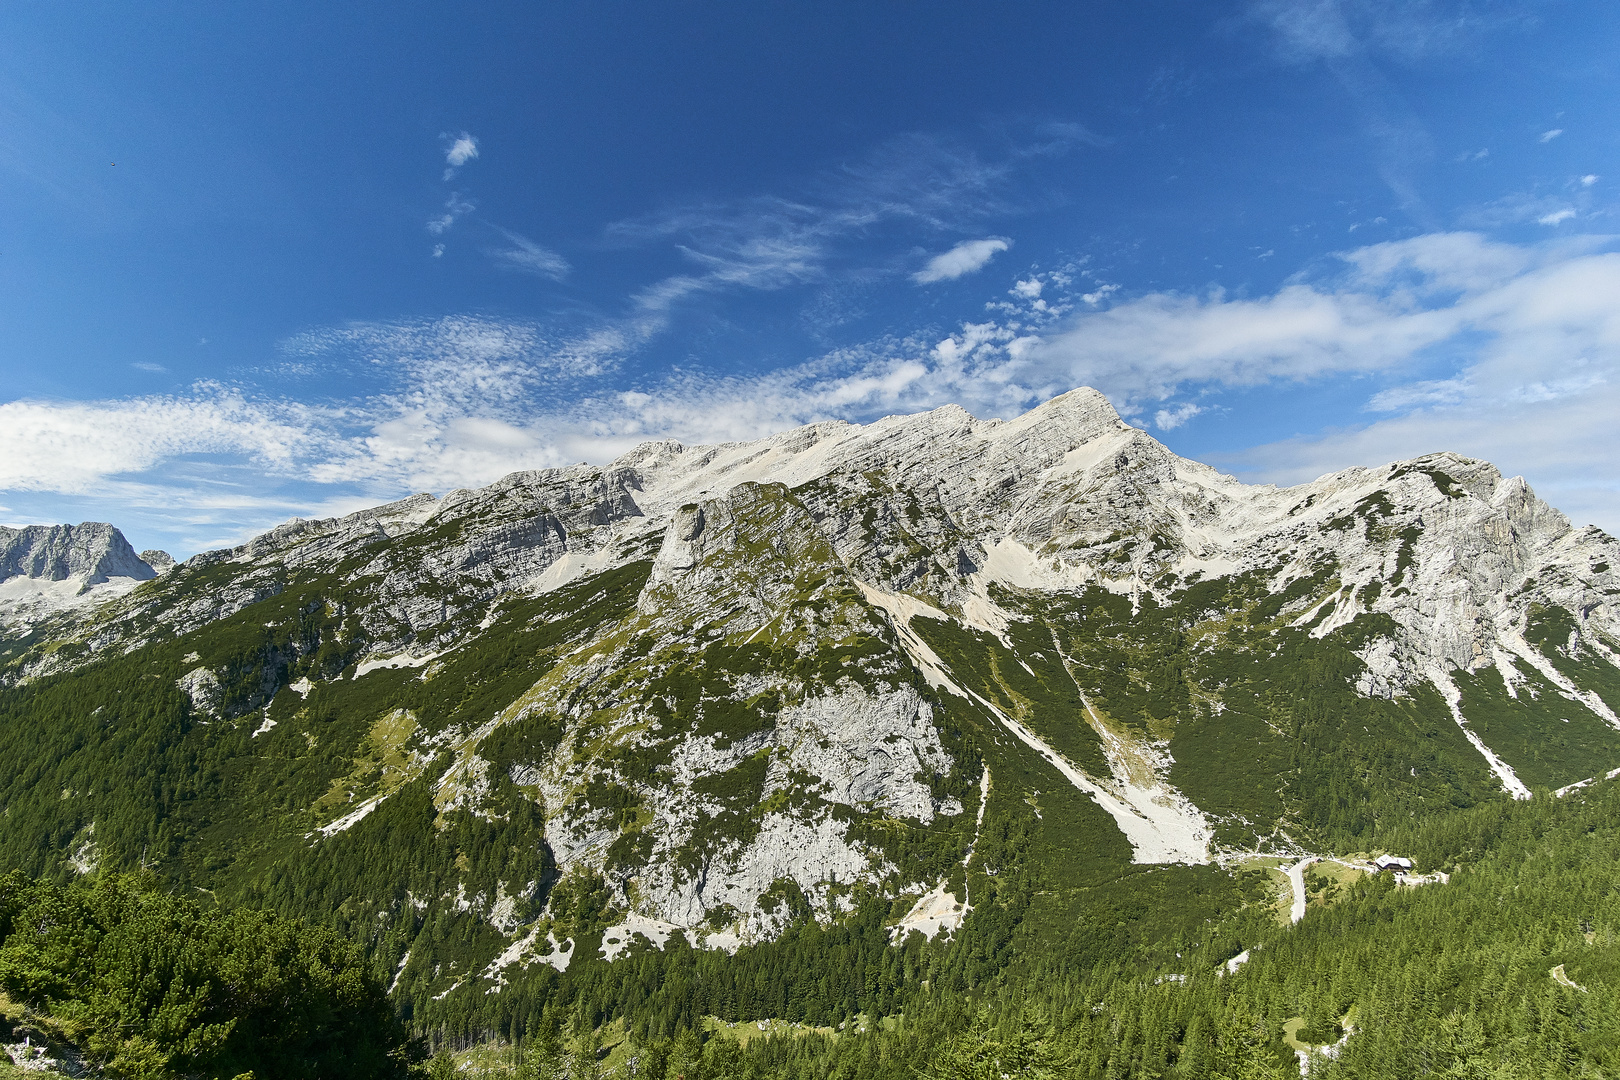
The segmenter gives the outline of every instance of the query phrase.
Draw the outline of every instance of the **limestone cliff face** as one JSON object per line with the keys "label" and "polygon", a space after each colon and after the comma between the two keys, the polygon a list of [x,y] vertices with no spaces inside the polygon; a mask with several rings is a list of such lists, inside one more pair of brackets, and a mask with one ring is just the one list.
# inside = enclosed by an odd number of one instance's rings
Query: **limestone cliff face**
{"label": "limestone cliff face", "polygon": [[[872,814],[927,822],[964,811],[960,800],[938,800],[924,778],[952,771],[927,701],[911,686],[905,656],[882,614],[872,609],[803,504],[782,486],[744,483],[723,495],[683,506],[672,513],[636,605],[636,619],[621,636],[550,676],[518,710],[603,718],[611,735],[575,729],[542,765],[523,776],[539,788],[551,822],[547,837],[559,864],[603,871],[639,915],[681,926],[707,928],[742,942],[769,935],[787,915],[770,897],[789,885],[816,911],[840,911],[838,885],[883,880],[899,873],[884,854],[851,835],[850,820]],[[633,842],[641,851],[627,860],[620,814],[579,797],[591,785],[614,787],[639,806]],[[652,780],[614,761],[629,752],[668,763]],[[604,683],[592,673],[612,671],[620,677]]]}

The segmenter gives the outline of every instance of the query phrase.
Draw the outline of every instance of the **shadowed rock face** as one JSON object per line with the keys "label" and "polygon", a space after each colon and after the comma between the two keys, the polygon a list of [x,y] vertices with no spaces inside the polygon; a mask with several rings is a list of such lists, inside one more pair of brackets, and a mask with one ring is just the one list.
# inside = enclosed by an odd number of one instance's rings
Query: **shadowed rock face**
{"label": "shadowed rock face", "polygon": [[107,523],[87,522],[79,525],[31,526],[21,529],[0,528],[0,581],[21,577],[57,581],[73,578],[82,579],[86,586],[104,583],[115,576],[149,581],[157,572],[139,557],[119,530]]}

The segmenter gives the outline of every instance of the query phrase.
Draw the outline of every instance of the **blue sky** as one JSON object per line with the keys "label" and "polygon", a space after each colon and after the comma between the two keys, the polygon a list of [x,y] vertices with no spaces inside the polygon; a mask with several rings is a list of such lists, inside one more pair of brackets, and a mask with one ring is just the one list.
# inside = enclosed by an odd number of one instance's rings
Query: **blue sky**
{"label": "blue sky", "polygon": [[738,440],[829,417],[858,421],[955,402],[982,416],[1009,416],[1073,385],[1094,385],[1168,446],[1253,480],[1286,483],[1444,448],[1490,459],[1582,522],[1620,532],[1620,199],[1620,6],[1601,0],[1147,0],[1133,4],[694,3],[139,5],[18,1],[0,11],[0,522],[113,521],[137,544],[185,554],[235,541],[291,516],[325,516],[417,492],[487,484],[511,469],[608,460],[644,439]]}

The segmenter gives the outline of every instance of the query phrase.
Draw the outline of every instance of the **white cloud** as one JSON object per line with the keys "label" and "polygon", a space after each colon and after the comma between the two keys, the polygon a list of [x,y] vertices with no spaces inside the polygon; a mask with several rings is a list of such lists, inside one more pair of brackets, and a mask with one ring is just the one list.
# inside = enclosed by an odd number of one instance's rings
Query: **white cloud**
{"label": "white cloud", "polygon": [[1420,407],[1456,405],[1464,399],[1469,389],[1466,379],[1460,378],[1441,380],[1427,380],[1391,387],[1377,393],[1368,402],[1368,411],[1392,413],[1403,412]]}
{"label": "white cloud", "polygon": [[[411,491],[486,484],[508,470],[607,460],[646,439],[670,437],[691,443],[757,437],[797,424],[836,418],[860,420],[957,402],[980,416],[1014,416],[1034,402],[1080,384],[1098,386],[1128,415],[1149,415],[1158,430],[1173,431],[1206,408],[1183,395],[1355,374],[1378,378],[1367,412],[1346,412],[1342,429],[1226,458],[1254,478],[1290,483],[1353,464],[1372,464],[1442,448],[1478,455],[1528,475],[1554,503],[1620,530],[1620,487],[1601,465],[1620,455],[1620,309],[1620,252],[1601,238],[1523,247],[1446,233],[1344,252],[1340,274],[1257,297],[1150,295],[1067,316],[1050,331],[1027,330],[1023,319],[969,323],[946,337],[890,339],[836,351],[809,362],[745,377],[686,372],[637,386],[613,382],[614,364],[637,344],[633,322],[560,338],[537,325],[469,317],[403,324],[356,324],[297,336],[284,345],[291,363],[337,369],[354,396],[316,407],[207,383],[181,395],[96,402],[14,402],[0,406],[0,489],[22,493],[52,491],[181,508],[214,536],[348,499],[372,503]],[[1437,348],[1457,357],[1456,371],[1441,378],[1401,376]]]}
{"label": "white cloud", "polygon": [[1250,0],[1248,14],[1276,31],[1283,55],[1292,60],[1341,58],[1363,52],[1381,54],[1403,62],[1414,63],[1434,56],[1468,51],[1494,30],[1534,25],[1536,4],[1502,0],[1330,0]]}
{"label": "white cloud", "polygon": [[1560,128],[1556,128],[1544,132],[1539,138],[1539,142],[1545,144],[1557,138],[1563,134],[1564,130]]}
{"label": "white cloud", "polygon": [[438,217],[430,220],[426,226],[427,230],[435,235],[440,235],[449,230],[460,217],[476,209],[476,205],[469,200],[465,199],[458,193],[452,193],[445,205],[445,212]]}
{"label": "white cloud", "polygon": [[1203,411],[1202,407],[1192,403],[1182,403],[1155,411],[1154,420],[1155,426],[1161,430],[1167,431],[1175,429]]}
{"label": "white cloud", "polygon": [[[151,373],[165,373],[168,369],[162,365],[150,362],[133,362],[129,365],[138,370]],[[205,339],[200,343],[207,343]]]}
{"label": "white cloud", "polygon": [[1566,207],[1541,216],[1537,218],[1538,223],[1547,226],[1554,226],[1577,216],[1577,212],[1570,208]]}
{"label": "white cloud", "polygon": [[1352,464],[1374,465],[1444,448],[1493,461],[1507,473],[1527,475],[1544,497],[1577,517],[1620,532],[1620,483],[1606,465],[1620,455],[1620,431],[1612,419],[1620,413],[1620,315],[1612,301],[1620,292],[1620,253],[1553,248],[1516,249],[1524,268],[1435,309],[1385,312],[1386,323],[1422,327],[1409,340],[1408,357],[1428,342],[1463,350],[1461,368],[1452,378],[1395,384],[1373,397],[1370,408],[1397,414],[1366,425],[1266,446],[1230,458],[1231,464],[1246,465],[1254,476],[1280,483],[1298,482]]}
{"label": "white cloud", "polygon": [[1620,388],[1608,381],[1585,391],[1529,401],[1513,394],[1474,394],[1362,427],[1265,445],[1223,458],[1223,463],[1246,472],[1249,477],[1287,485],[1354,465],[1372,466],[1446,449],[1493,462],[1506,474],[1529,477],[1538,494],[1581,523],[1594,523],[1620,535],[1620,485],[1606,465],[1620,451],[1613,418],[1620,413]]}
{"label": "white cloud", "polygon": [[1032,300],[1039,298],[1046,283],[1036,276],[1016,282],[1009,292],[1023,299]]}
{"label": "white cloud", "polygon": [[[1620,317],[1600,300],[1605,286],[1620,296],[1620,255],[1592,249],[1603,241],[1586,238],[1562,245],[1527,247],[1492,243],[1474,234],[1441,234],[1365,247],[1342,255],[1346,271],[1335,280],[1315,284],[1296,281],[1268,296],[1232,299],[1219,292],[1203,297],[1161,293],[1139,297],[1105,311],[1079,314],[1027,351],[1023,369],[1051,381],[1070,379],[1095,385],[1129,408],[1168,398],[1184,385],[1243,387],[1353,373],[1396,373],[1425,351],[1444,345],[1482,355],[1540,356],[1552,349],[1560,364],[1570,362],[1574,339],[1602,342]],[[1561,320],[1579,298],[1584,305]]]}
{"label": "white cloud", "polygon": [[963,231],[971,222],[1020,209],[1006,194],[1023,160],[1096,140],[1081,128],[1038,130],[1042,142],[1015,146],[1002,161],[985,161],[973,151],[917,133],[891,140],[860,161],[815,178],[793,197],[765,196],[683,207],[662,214],[615,223],[606,231],[610,241],[637,246],[673,240],[685,256],[704,268],[740,273],[747,281],[779,281],[784,271],[793,281],[818,278],[840,243],[885,222],[911,222],[933,229]]}
{"label": "white cloud", "polygon": [[1600,178],[1595,174],[1588,174],[1580,177],[1580,182],[1583,187],[1589,187],[1597,183]]}
{"label": "white cloud", "polygon": [[448,143],[446,150],[446,168],[443,175],[445,182],[453,179],[459,169],[469,161],[479,156],[478,139],[464,131],[455,136],[445,133],[440,136]]}
{"label": "white cloud", "polygon": [[140,473],[191,454],[230,454],[249,460],[259,467],[274,470],[289,467],[298,455],[310,449],[315,409],[292,403],[249,399],[239,391],[213,383],[200,383],[184,396],[148,396],[97,402],[12,401],[0,405],[0,490],[93,494],[109,478]]}
{"label": "white cloud", "polygon": [[[765,196],[685,207],[658,215],[618,222],[606,230],[609,241],[635,247],[670,241],[694,269],[644,286],[631,296],[631,309],[617,328],[628,342],[643,342],[668,326],[677,305],[688,298],[740,290],[770,291],[827,281],[830,267],[850,259],[849,242],[883,225],[912,224],[935,230],[961,231],[990,215],[1015,212],[1023,207],[1008,195],[1018,169],[1030,158],[1055,155],[1075,146],[1099,144],[1098,138],[1078,125],[1049,124],[1036,127],[1022,143],[1011,147],[1001,160],[987,161],[971,150],[927,135],[911,134],[891,140],[864,159],[813,179],[794,197]],[[894,270],[868,268],[855,274],[883,278]],[[1010,246],[1010,241],[993,239],[985,242]]]}
{"label": "white cloud", "polygon": [[444,243],[438,243],[433,246],[431,253],[433,258],[442,258],[446,248]]}
{"label": "white cloud", "polygon": [[924,269],[913,274],[911,279],[920,285],[946,280],[953,280],[982,269],[998,253],[1009,249],[1011,242],[1004,238],[993,237],[961,242],[948,251],[930,259]]}
{"label": "white cloud", "polygon": [[1543,218],[1569,208],[1563,199],[1552,196],[1521,192],[1508,195],[1486,204],[1467,209],[1460,216],[1460,222],[1470,227],[1492,228],[1508,224],[1538,222]]}
{"label": "white cloud", "polygon": [[512,246],[508,248],[496,250],[490,253],[499,266],[557,280],[561,280],[571,270],[570,264],[559,254],[543,247],[520,234],[504,229],[498,229]]}

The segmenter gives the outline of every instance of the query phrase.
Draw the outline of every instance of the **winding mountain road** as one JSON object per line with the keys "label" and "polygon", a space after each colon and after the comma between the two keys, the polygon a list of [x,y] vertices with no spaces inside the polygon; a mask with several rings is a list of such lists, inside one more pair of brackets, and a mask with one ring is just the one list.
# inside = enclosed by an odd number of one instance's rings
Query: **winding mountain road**
{"label": "winding mountain road", "polygon": [[1288,867],[1286,874],[1292,888],[1292,903],[1290,915],[1290,923],[1298,923],[1304,916],[1307,904],[1307,894],[1303,876],[1305,869],[1319,859],[1315,856],[1309,856]]}

